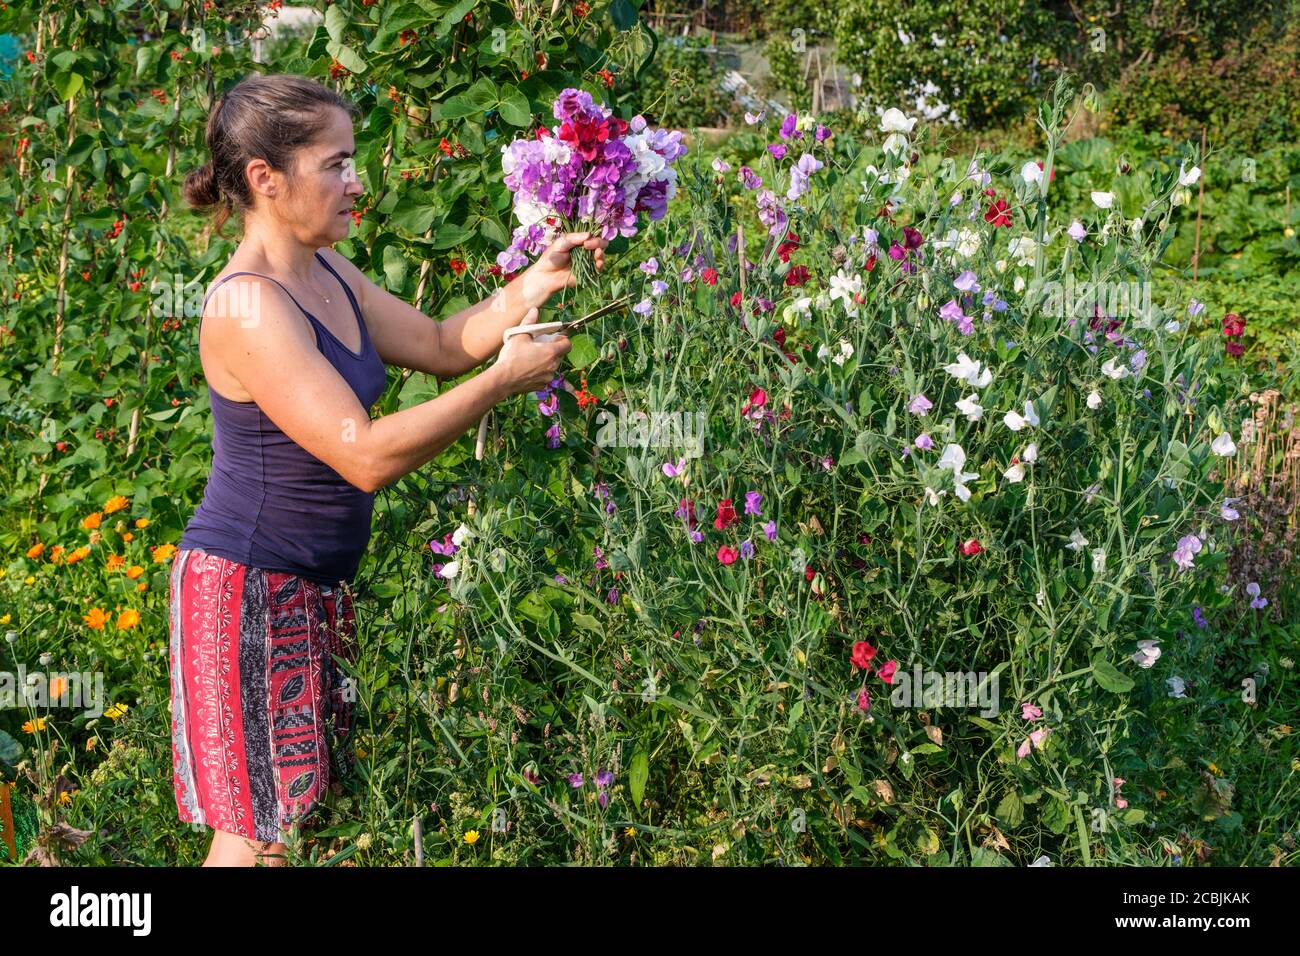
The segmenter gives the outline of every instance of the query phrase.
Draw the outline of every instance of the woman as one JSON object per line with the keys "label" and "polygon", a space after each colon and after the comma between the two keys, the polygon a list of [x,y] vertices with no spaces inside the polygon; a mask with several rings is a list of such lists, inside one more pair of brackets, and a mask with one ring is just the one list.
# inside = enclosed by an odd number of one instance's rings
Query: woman
{"label": "woman", "polygon": [[[354,104],[302,76],[254,75],[228,91],[212,109],[205,133],[212,159],[185,179],[184,196],[195,209],[217,208],[217,230],[236,211],[242,215],[243,240],[210,290],[200,322],[199,351],[214,410],[213,463],[203,500],[183,534],[172,568],[170,606],[174,783],[180,819],[215,829],[206,865],[251,865],[283,859],[283,835],[313,811],[337,775],[350,767],[352,687],[333,657],[355,660],[354,619],[349,585],[368,542],[374,492],[436,457],[502,399],[549,384],[571,343],[514,336],[502,347],[504,329],[537,319],[537,309],[555,292],[574,284],[569,251],[582,244],[602,269],[605,240],[580,232],[559,236],[538,262],[496,294],[439,323],[379,287],[330,246],[347,235],[355,198],[364,191],[352,165]],[[454,379],[500,352],[494,365],[432,400],[372,421],[367,411],[384,391],[387,364]]]}

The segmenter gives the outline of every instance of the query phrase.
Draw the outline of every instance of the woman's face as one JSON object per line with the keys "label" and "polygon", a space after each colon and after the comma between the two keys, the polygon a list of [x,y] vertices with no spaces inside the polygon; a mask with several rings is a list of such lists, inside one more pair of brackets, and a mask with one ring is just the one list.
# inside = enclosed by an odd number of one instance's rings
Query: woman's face
{"label": "woman's face", "polygon": [[295,177],[287,185],[284,198],[273,204],[277,218],[307,245],[331,245],[348,235],[356,198],[364,192],[353,162],[355,144],[350,116],[341,109],[331,108],[326,113],[321,131],[315,142],[297,151]]}

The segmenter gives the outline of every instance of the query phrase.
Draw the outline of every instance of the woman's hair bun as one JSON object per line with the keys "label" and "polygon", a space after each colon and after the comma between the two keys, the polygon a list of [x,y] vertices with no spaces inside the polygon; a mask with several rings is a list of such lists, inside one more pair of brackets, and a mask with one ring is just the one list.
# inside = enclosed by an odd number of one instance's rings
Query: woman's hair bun
{"label": "woman's hair bun", "polygon": [[187,175],[182,188],[183,196],[191,207],[201,209],[217,205],[222,197],[218,186],[215,168],[212,162],[208,161]]}

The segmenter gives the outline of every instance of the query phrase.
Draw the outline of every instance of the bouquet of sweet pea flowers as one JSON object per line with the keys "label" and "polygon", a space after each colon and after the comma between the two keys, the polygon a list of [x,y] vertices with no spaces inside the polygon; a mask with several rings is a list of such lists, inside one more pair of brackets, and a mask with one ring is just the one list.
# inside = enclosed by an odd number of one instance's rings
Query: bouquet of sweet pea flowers
{"label": "bouquet of sweet pea flowers", "polygon": [[[639,114],[629,122],[612,115],[612,111],[594,102],[590,93],[569,87],[560,93],[552,109],[559,126],[538,128],[533,139],[517,139],[502,148],[504,182],[514,195],[514,213],[520,224],[514,231],[511,245],[496,256],[498,264],[508,273],[522,269],[530,258],[543,252],[561,232],[588,231],[607,239],[636,234],[638,214],[645,211],[653,222],[664,217],[668,202],[675,195],[677,175],[671,164],[687,151],[681,132],[650,128]],[[594,279],[594,267],[589,257],[574,249],[573,268],[581,286]]]}

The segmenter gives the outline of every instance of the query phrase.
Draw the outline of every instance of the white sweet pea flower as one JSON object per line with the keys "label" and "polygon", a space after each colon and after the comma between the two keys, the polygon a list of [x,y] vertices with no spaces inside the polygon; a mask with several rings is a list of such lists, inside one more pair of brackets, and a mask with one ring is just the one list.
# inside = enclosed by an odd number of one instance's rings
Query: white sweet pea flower
{"label": "white sweet pea flower", "polygon": [[1092,202],[1098,207],[1104,209],[1108,209],[1112,208],[1114,197],[1113,193],[1108,192],[1092,191],[1090,195]]}
{"label": "white sweet pea flower", "polygon": [[1027,162],[1021,167],[1020,174],[1023,180],[1029,184],[1036,184],[1040,182],[1043,176],[1043,172],[1036,162]]}
{"label": "white sweet pea flower", "polygon": [[910,133],[917,122],[917,118],[909,118],[899,109],[892,107],[883,112],[879,129],[883,132],[893,132]]}
{"label": "white sweet pea flower", "polygon": [[966,486],[966,482],[979,478],[978,473],[967,473],[962,470],[966,460],[966,455],[960,444],[950,443],[945,446],[936,467],[952,470],[956,496],[962,501],[968,501],[971,495]]}
{"label": "white sweet pea flower", "polygon": [[453,532],[452,539],[453,544],[460,548],[466,541],[474,536],[474,532],[463,523]]}
{"label": "white sweet pea flower", "polygon": [[1212,451],[1217,455],[1225,457],[1230,457],[1236,454],[1237,448],[1235,443],[1229,433],[1224,432],[1214,439],[1211,445]]}
{"label": "white sweet pea flower", "polygon": [[1087,404],[1090,409],[1095,410],[1103,403],[1100,395],[1095,388],[1088,395],[1086,401]]}
{"label": "white sweet pea flower", "polygon": [[884,141],[882,148],[886,154],[899,155],[908,148],[908,140],[906,136],[901,133],[893,132]]}
{"label": "white sweet pea flower", "polygon": [[731,170],[731,166],[719,156],[715,156],[711,164],[712,167],[717,173],[722,174],[729,172]]}
{"label": "white sweet pea flower", "polygon": [[1018,294],[1023,292],[1026,284],[1023,276],[1017,275],[1013,281],[1013,291]]}
{"label": "white sweet pea flower", "polygon": [[852,345],[845,340],[841,339],[839,343],[840,353],[832,359],[835,363],[842,366],[847,359],[853,355],[854,349]]}
{"label": "white sweet pea flower", "polygon": [[1031,401],[1026,400],[1024,404],[1025,414],[1022,416],[1014,410],[1008,412],[1004,417],[1004,423],[1012,430],[1017,432],[1028,426],[1036,427],[1040,424],[1038,416]]}
{"label": "white sweet pea flower", "polygon": [[460,561],[453,561],[444,565],[438,572],[439,576],[446,579],[451,579],[456,577],[459,571],[460,565]]}
{"label": "white sweet pea flower", "polygon": [[847,273],[842,268],[830,277],[830,288],[829,295],[830,299],[842,301],[847,315],[851,317],[856,317],[858,313],[858,304],[855,300],[856,296],[862,293],[862,280],[860,275]]}
{"label": "white sweet pea flower", "polygon": [[1092,569],[1093,573],[1098,574],[1104,573],[1106,565],[1106,553],[1104,549],[1099,548],[1092,551]]}
{"label": "white sweet pea flower", "polygon": [[945,365],[945,371],[949,374],[976,388],[982,388],[990,384],[992,377],[991,369],[983,368],[980,361],[971,359],[963,352],[959,352],[956,362]]}
{"label": "white sweet pea flower", "polygon": [[939,498],[946,494],[946,490],[941,490],[937,491],[927,485],[925,489],[928,499],[928,503],[932,506],[937,506],[939,503]]}
{"label": "white sweet pea flower", "polygon": [[1129,374],[1129,369],[1127,365],[1117,364],[1115,358],[1111,358],[1104,363],[1101,370],[1107,377],[1117,380],[1124,378]]}
{"label": "white sweet pea flower", "polygon": [[1012,483],[1018,483],[1022,481],[1025,476],[1025,469],[1022,462],[1018,462],[1004,471],[1003,476],[1006,480]]}
{"label": "white sweet pea flower", "polygon": [[1025,447],[1020,457],[1027,463],[1031,463],[1035,462],[1038,456],[1038,449],[1036,443],[1031,443]]}
{"label": "white sweet pea flower", "polygon": [[1019,265],[1028,267],[1034,264],[1038,247],[1036,240],[1030,236],[1012,238],[1008,244],[1008,253],[1016,257]]}
{"label": "white sweet pea flower", "polygon": [[1064,546],[1070,550],[1077,551],[1081,550],[1088,545],[1088,541],[1077,527],[1071,533],[1068,543]]}
{"label": "white sweet pea flower", "polygon": [[1169,689],[1167,696],[1174,698],[1185,698],[1186,685],[1184,679],[1178,676],[1172,676],[1165,681]]}
{"label": "white sweet pea flower", "polygon": [[972,422],[980,420],[984,411],[983,407],[978,404],[977,398],[977,394],[973,393],[964,399],[960,400],[956,403],[956,407]]}
{"label": "white sweet pea flower", "polygon": [[1198,182],[1201,174],[1201,170],[1199,166],[1194,166],[1189,170],[1185,170],[1185,159],[1180,164],[1179,176],[1178,181],[1180,186],[1187,187],[1194,185]]}
{"label": "white sweet pea flower", "polygon": [[1145,669],[1150,668],[1161,655],[1161,649],[1155,640],[1140,640],[1138,644],[1138,650],[1132,657],[1133,661]]}
{"label": "white sweet pea flower", "polygon": [[1132,235],[1136,238],[1140,237],[1144,223],[1142,218],[1135,218],[1130,223],[1130,230]]}
{"label": "white sweet pea flower", "polygon": [[1181,326],[1179,320],[1169,320],[1164,326],[1165,331],[1170,334],[1174,334],[1178,332]]}

